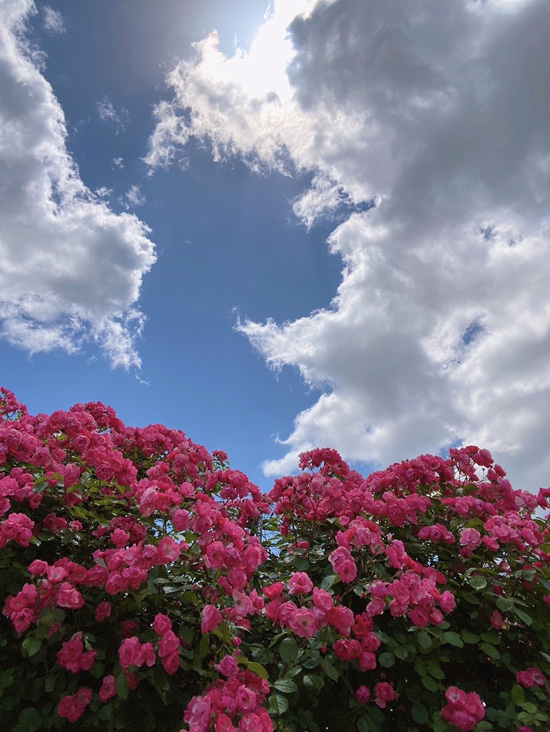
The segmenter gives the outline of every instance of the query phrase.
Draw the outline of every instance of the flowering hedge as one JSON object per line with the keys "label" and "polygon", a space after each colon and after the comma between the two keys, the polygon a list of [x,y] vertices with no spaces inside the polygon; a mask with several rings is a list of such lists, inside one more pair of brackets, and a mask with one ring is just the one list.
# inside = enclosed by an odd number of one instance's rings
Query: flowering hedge
{"label": "flowering hedge", "polygon": [[229,468],[226,455],[195,444],[182,433],[157,424],[141,429],[126,427],[112,409],[99,403],[77,404],[69,410],[31,416],[9,390],[0,390],[0,713],[3,729],[21,732],[55,729],[220,732],[273,730],[367,732],[484,730],[547,731],[550,727],[550,563],[549,488],[533,494],[513,489],[488,452],[474,447],[450,450],[449,459],[425,455],[364,477],[349,468],[334,450],[320,449],[301,455],[300,475],[278,479],[267,497],[240,472]]}

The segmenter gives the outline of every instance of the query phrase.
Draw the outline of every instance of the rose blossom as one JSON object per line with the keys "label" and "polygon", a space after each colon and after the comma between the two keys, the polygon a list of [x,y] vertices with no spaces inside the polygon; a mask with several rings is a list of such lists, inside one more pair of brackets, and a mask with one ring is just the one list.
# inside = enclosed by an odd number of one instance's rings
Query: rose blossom
{"label": "rose blossom", "polygon": [[104,677],[101,689],[100,688],[99,695],[100,701],[106,702],[116,694],[116,687],[115,678],[112,674]]}
{"label": "rose blossom", "polygon": [[375,685],[375,703],[381,708],[385,708],[387,703],[395,699],[395,693],[393,687],[389,683],[385,682],[381,682]]}
{"label": "rose blossom", "polygon": [[201,625],[201,632],[204,634],[215,630],[222,620],[222,616],[219,610],[214,605],[206,605],[203,609],[202,613],[203,619]]}
{"label": "rose blossom", "polygon": [[288,583],[288,591],[293,595],[302,595],[309,594],[313,587],[313,583],[309,576],[304,572],[295,572],[290,579]]}
{"label": "rose blossom", "polygon": [[86,707],[90,704],[93,695],[91,690],[87,688],[80,688],[75,695],[63,697],[59,703],[57,711],[58,711],[59,716],[66,718],[71,722],[75,722],[81,717],[84,712]]}

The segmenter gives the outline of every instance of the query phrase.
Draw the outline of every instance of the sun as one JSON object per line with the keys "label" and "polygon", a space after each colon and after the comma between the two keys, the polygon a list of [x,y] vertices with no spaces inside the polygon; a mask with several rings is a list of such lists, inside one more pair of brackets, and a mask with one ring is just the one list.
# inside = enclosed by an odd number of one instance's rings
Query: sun
{"label": "sun", "polygon": [[284,103],[292,97],[292,89],[287,74],[287,67],[294,55],[292,42],[287,31],[288,26],[295,17],[306,13],[314,4],[313,0],[276,0],[275,4],[270,8],[250,47],[248,52],[238,49],[233,57],[226,61],[226,71],[233,82],[239,84],[250,98],[262,99],[274,94]]}

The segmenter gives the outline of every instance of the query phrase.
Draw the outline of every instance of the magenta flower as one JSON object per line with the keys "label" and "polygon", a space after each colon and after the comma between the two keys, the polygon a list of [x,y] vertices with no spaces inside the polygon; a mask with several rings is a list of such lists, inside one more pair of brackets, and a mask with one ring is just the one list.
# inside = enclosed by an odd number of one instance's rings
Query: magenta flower
{"label": "magenta flower", "polygon": [[288,583],[288,591],[293,595],[305,595],[310,593],[313,588],[313,583],[309,576],[304,572],[296,572],[290,579]]}
{"label": "magenta flower", "polygon": [[206,605],[202,612],[203,619],[201,625],[201,632],[204,633],[212,632],[222,621],[222,616],[219,610],[214,605]]}
{"label": "magenta flower", "polygon": [[62,717],[66,718],[71,722],[75,722],[80,718],[91,701],[93,695],[91,690],[87,688],[80,688],[76,694],[64,697],[60,700],[58,707],[58,714]]}

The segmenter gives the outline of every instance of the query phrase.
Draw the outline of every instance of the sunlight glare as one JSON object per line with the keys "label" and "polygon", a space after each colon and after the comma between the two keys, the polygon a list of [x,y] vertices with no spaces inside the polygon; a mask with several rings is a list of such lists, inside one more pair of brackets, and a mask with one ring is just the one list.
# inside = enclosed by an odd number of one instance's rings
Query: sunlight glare
{"label": "sunlight glare", "polygon": [[288,65],[294,54],[292,43],[287,33],[287,27],[296,15],[305,14],[315,4],[315,0],[275,0],[275,4],[270,14],[266,14],[266,20],[258,31],[248,53],[239,48],[234,56],[226,61],[226,69],[231,79],[242,87],[250,98],[262,99],[275,93],[281,102],[289,101],[292,95],[292,91],[286,71]]}

